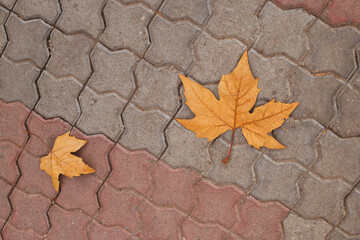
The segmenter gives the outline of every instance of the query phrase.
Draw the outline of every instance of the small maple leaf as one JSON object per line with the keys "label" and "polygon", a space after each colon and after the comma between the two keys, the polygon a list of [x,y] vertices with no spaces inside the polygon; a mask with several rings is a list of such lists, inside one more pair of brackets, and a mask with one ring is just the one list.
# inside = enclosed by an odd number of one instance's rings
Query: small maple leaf
{"label": "small maple leaf", "polygon": [[45,171],[52,178],[52,182],[54,187],[57,192],[59,188],[59,175],[62,174],[71,178],[74,176],[80,176],[80,174],[87,174],[95,172],[96,170],[87,165],[83,162],[81,158],[71,154],[73,152],[75,152],[88,142],[85,140],[78,139],[73,136],[69,136],[70,132],[69,132],[57,137],[53,148],[47,156],[41,158],[40,169]]}
{"label": "small maple leaf", "polygon": [[274,99],[267,103],[254,109],[253,113],[250,112],[254,105],[261,89],[257,88],[259,78],[255,79],[252,74],[248,62],[247,50],[233,71],[228,75],[223,75],[218,86],[219,96],[219,101],[212,93],[212,92],[199,84],[180,74],[179,75],[185,89],[186,103],[195,115],[193,119],[175,119],[186,128],[196,133],[196,137],[207,138],[209,142],[228,130],[232,129],[232,137],[229,152],[223,162],[227,163],[230,156],[234,138],[235,129],[241,127],[248,144],[258,149],[263,146],[272,149],[279,149],[286,148],[268,133],[282,125],[284,121],[297,106],[298,102],[288,104],[274,101]]}

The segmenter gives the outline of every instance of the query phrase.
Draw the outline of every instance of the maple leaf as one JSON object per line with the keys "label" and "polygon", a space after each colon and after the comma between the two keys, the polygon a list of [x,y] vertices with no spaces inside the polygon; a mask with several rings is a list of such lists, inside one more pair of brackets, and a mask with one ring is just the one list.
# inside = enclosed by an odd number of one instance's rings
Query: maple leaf
{"label": "maple leaf", "polygon": [[41,158],[40,169],[45,171],[52,179],[53,186],[57,192],[59,188],[59,175],[62,174],[71,178],[74,176],[80,176],[80,174],[87,174],[95,172],[96,170],[87,165],[83,162],[81,158],[70,153],[75,152],[88,142],[85,140],[78,139],[73,136],[69,136],[70,132],[69,132],[57,137],[53,148],[47,156]]}
{"label": "maple leaf", "polygon": [[199,84],[180,74],[179,75],[185,89],[186,103],[195,115],[193,119],[175,119],[186,128],[196,133],[196,137],[207,138],[209,142],[228,130],[232,130],[232,137],[229,152],[223,162],[227,163],[230,156],[234,138],[235,129],[241,127],[244,135],[249,145],[258,149],[263,146],[272,149],[279,149],[286,148],[268,133],[281,126],[284,121],[297,106],[298,102],[288,104],[279,102],[275,102],[275,99],[261,106],[255,108],[251,114],[250,111],[254,105],[261,89],[257,88],[259,78],[255,79],[251,72],[246,51],[233,71],[227,75],[223,75],[218,86],[219,96],[218,100],[212,93],[212,92]]}

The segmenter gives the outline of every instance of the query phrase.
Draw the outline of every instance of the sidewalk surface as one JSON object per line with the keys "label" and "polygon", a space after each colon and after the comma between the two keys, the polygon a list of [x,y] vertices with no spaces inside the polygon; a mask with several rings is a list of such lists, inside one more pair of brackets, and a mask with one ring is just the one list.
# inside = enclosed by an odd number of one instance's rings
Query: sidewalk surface
{"label": "sidewalk surface", "polygon": [[[115,240],[121,239],[159,240],[360,240],[360,0],[0,0],[0,240],[68,239]],[[256,104],[262,104],[274,98],[278,101],[300,103],[289,119],[272,134],[288,149],[280,150],[256,149],[248,146],[240,130],[235,133],[235,143],[230,161],[225,166],[221,161],[227,154],[231,136],[228,132],[211,142],[199,138],[176,122],[175,118],[192,118],[192,114],[185,104],[179,72],[207,87],[217,95],[217,86],[221,76],[233,70],[245,50],[248,50],[250,66],[262,89]],[[72,179],[61,176],[59,193],[54,190],[49,176],[39,169],[41,157],[47,155],[56,138],[67,131],[89,142],[76,154],[98,171]]]}

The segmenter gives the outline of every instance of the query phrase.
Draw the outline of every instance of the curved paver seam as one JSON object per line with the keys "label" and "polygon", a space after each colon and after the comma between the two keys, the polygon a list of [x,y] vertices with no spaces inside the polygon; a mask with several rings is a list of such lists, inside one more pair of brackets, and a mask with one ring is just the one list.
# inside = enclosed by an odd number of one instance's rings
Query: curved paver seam
{"label": "curved paver seam", "polygon": [[8,10],[8,14],[2,25],[4,29],[6,37],[6,43],[3,48],[2,47],[0,54],[0,58],[3,54],[5,49],[9,42],[9,38],[7,30],[5,25],[6,25],[7,22],[16,4],[18,0],[16,0],[16,2],[14,4],[11,9],[9,9],[2,5],[0,5],[1,6],[6,9]]}

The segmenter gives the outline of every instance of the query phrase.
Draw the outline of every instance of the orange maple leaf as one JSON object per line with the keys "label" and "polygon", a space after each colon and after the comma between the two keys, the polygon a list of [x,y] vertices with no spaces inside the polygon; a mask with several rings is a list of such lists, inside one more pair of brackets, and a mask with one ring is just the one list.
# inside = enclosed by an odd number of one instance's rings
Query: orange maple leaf
{"label": "orange maple leaf", "polygon": [[297,106],[298,102],[288,104],[274,101],[274,99],[264,105],[255,108],[252,114],[250,111],[254,105],[261,89],[257,88],[259,78],[255,79],[252,74],[249,66],[247,52],[245,52],[235,69],[228,75],[223,75],[218,86],[219,96],[219,101],[212,93],[212,92],[199,84],[180,74],[179,75],[185,89],[186,103],[195,115],[194,119],[177,119],[184,127],[196,133],[196,137],[207,138],[209,142],[228,130],[232,130],[232,137],[229,152],[223,162],[227,163],[230,156],[234,138],[235,129],[241,127],[248,144],[258,149],[263,146],[272,149],[279,149],[286,148],[268,133],[281,126],[284,121]]}

